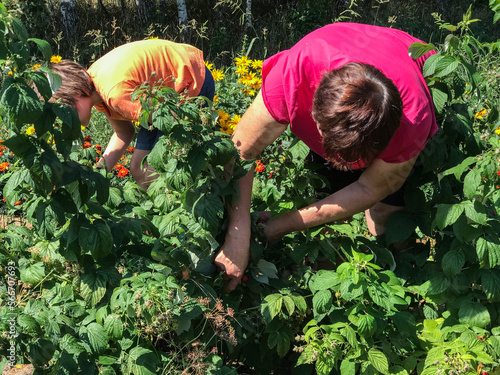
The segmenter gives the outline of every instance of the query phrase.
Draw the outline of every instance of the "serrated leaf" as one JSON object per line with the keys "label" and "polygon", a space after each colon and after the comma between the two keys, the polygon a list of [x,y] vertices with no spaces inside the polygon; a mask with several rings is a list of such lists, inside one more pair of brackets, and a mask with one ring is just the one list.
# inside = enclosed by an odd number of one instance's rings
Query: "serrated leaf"
{"label": "serrated leaf", "polygon": [[487,297],[490,302],[496,302],[500,301],[500,269],[495,268],[490,270],[484,270],[481,274],[481,279],[483,288],[485,293]]}
{"label": "serrated leaf", "polygon": [[472,199],[482,182],[481,172],[476,168],[473,169],[467,173],[464,179],[464,188],[463,188],[465,196],[470,199]]}
{"label": "serrated leaf", "polygon": [[455,276],[461,271],[465,263],[465,256],[461,251],[451,250],[445,254],[442,260],[442,269],[446,276],[451,277]]}
{"label": "serrated leaf", "polygon": [[106,278],[100,273],[94,271],[85,273],[81,276],[80,287],[80,294],[85,300],[87,304],[91,304],[92,307],[98,304],[104,296],[106,292]]}
{"label": "serrated leaf", "polygon": [[439,114],[443,113],[443,111],[448,100],[448,94],[445,92],[435,87],[431,87],[430,89],[433,102],[434,106],[436,110]]}
{"label": "serrated leaf", "polygon": [[357,324],[358,328],[358,332],[364,336],[368,336],[372,334],[376,331],[377,325],[374,317],[370,315],[360,315],[358,319]]}
{"label": "serrated leaf", "polygon": [[7,106],[15,118],[17,127],[20,128],[27,123],[34,123],[41,115],[43,111],[43,102],[39,100],[34,90],[24,82],[17,82],[8,86],[5,90],[0,100]]}
{"label": "serrated leaf", "polygon": [[198,222],[204,229],[209,230],[214,230],[219,227],[224,210],[223,204],[219,196],[215,194],[208,194],[206,195],[201,195],[193,205],[193,214]]}
{"label": "serrated leaf", "polygon": [[380,351],[372,348],[368,352],[368,358],[370,362],[375,368],[376,369],[383,374],[387,374],[389,371],[388,365],[388,361],[386,355]]}
{"label": "serrated leaf", "polygon": [[313,305],[313,307],[317,313],[321,314],[323,313],[327,313],[331,307],[333,299],[332,297],[332,293],[328,290],[321,290],[314,294],[312,301]]}
{"label": "serrated leaf", "polygon": [[46,41],[41,39],[35,38],[29,38],[26,40],[34,42],[38,47],[43,56],[46,61],[50,61],[52,54],[52,50],[49,43]]}
{"label": "serrated leaf", "polygon": [[281,312],[283,301],[281,294],[272,294],[265,297],[263,302],[261,306],[261,312],[266,323],[270,323],[275,316]]}
{"label": "serrated leaf", "polygon": [[341,283],[338,275],[335,271],[325,270],[320,270],[312,277],[312,282],[310,287],[312,291],[316,291],[332,289]]}
{"label": "serrated leaf", "polygon": [[429,44],[418,42],[414,42],[416,43],[413,43],[409,46],[408,51],[409,56],[413,58],[413,59],[417,59],[423,56],[427,53],[435,50],[435,46],[434,45],[430,43]]}
{"label": "serrated leaf", "polygon": [[268,338],[268,345],[271,349],[275,347],[277,348],[277,352],[280,357],[284,357],[288,353],[290,346],[291,341],[293,336],[292,335],[290,328],[286,327],[282,327],[282,329],[276,331],[271,333]]}
{"label": "serrated leaf", "polygon": [[22,42],[26,42],[28,39],[28,33],[25,27],[22,22],[18,19],[14,17],[11,21],[11,23],[13,30],[16,35]]}
{"label": "serrated leaf", "polygon": [[131,373],[135,375],[156,375],[157,373],[156,368],[159,362],[157,357],[154,352],[148,349],[138,346],[131,349],[128,359],[128,363],[130,367]]}
{"label": "serrated leaf", "polygon": [[459,310],[459,319],[460,323],[467,324],[472,327],[476,327],[485,328],[491,323],[491,318],[488,309],[480,303],[474,302],[469,301],[462,304]]}
{"label": "serrated leaf", "polygon": [[488,236],[486,237],[481,237],[477,240],[476,247],[476,251],[479,259],[484,267],[489,268],[493,268],[498,265],[500,265],[500,240],[498,237]]}
{"label": "serrated leaf", "polygon": [[478,201],[473,201],[475,202],[467,202],[465,205],[465,213],[466,217],[477,224],[486,225],[487,220],[487,216],[485,207],[482,203]]}
{"label": "serrated leaf", "polygon": [[122,338],[123,334],[124,327],[122,322],[120,316],[112,314],[106,317],[104,324],[104,328],[108,335],[111,340],[115,340],[116,341]]}
{"label": "serrated leaf", "polygon": [[84,222],[80,228],[79,233],[79,244],[84,251],[91,253],[94,259],[99,259],[108,255],[111,251],[113,244],[113,237],[110,228],[104,220],[98,219],[92,223],[88,222]]}
{"label": "serrated leaf", "polygon": [[257,267],[263,275],[269,278],[274,278],[274,279],[278,278],[277,273],[278,271],[275,265],[272,263],[261,258],[257,264]]}
{"label": "serrated leaf", "polygon": [[20,270],[20,277],[22,281],[28,284],[32,284],[34,286],[38,284],[45,276],[45,265],[41,262],[39,262]]}
{"label": "serrated leaf", "polygon": [[438,227],[442,230],[449,225],[452,225],[460,216],[463,212],[465,208],[462,204],[439,204],[438,207],[435,220]]}
{"label": "serrated leaf", "polygon": [[97,353],[103,352],[107,348],[108,340],[108,336],[105,331],[103,327],[97,323],[94,322],[85,327],[82,327],[81,332],[82,337],[86,338],[94,352]]}

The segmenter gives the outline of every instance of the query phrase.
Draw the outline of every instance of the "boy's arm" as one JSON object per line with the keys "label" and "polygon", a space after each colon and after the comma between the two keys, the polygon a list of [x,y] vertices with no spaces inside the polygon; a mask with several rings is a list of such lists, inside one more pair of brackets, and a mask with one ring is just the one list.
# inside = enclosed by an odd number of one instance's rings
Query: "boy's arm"
{"label": "boy's arm", "polygon": [[114,132],[108,144],[101,160],[104,159],[107,170],[111,171],[121,157],[122,157],[132,141],[135,135],[135,128],[131,121],[116,120],[108,117],[110,123],[114,130]]}

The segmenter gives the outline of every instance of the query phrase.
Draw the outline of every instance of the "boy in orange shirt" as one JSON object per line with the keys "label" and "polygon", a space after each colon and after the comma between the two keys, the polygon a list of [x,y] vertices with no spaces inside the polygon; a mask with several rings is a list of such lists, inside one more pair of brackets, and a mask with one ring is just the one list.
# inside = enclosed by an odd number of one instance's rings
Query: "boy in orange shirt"
{"label": "boy in orange shirt", "polygon": [[[139,101],[132,101],[131,95],[140,85],[147,81],[151,85],[156,85],[161,80],[161,85],[173,88],[180,93],[186,91],[189,97],[204,96],[211,100],[214,98],[215,87],[211,72],[204,66],[203,52],[192,46],[159,39],[153,39],[128,43],[112,50],[96,61],[87,71],[77,63],[67,60],[52,65],[51,69],[62,77],[62,85],[52,96],[51,101],[57,100],[76,109],[82,125],[88,126],[92,107],[105,114],[114,130],[114,133],[102,157],[109,172],[124,154],[135,135],[135,128],[132,122],[138,120],[142,108]],[[162,134],[156,127],[151,130],[141,127],[137,136],[137,140],[130,166],[131,173],[139,186],[146,190],[151,178],[152,170],[146,166],[141,167],[142,161],[150,152]]]}

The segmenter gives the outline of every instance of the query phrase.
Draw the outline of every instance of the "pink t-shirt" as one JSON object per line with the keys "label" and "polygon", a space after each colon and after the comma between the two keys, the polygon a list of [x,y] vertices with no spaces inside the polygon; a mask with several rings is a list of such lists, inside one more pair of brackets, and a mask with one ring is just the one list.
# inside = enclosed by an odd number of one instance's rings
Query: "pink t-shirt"
{"label": "pink t-shirt", "polygon": [[[377,158],[389,163],[399,163],[410,160],[422,150],[427,142],[438,129],[431,97],[422,74],[423,63],[434,51],[414,61],[408,54],[408,48],[412,43],[421,41],[402,31],[394,29],[354,23],[335,23],[321,28],[307,35],[294,46],[271,57],[264,61],[262,92],[264,103],[274,119],[283,124],[290,123],[291,131],[311,149],[322,157],[326,156],[322,146],[322,138],[311,115],[313,95],[322,77],[322,73],[338,68],[349,62],[358,62],[373,65],[394,82],[400,93],[403,104],[403,114],[400,126],[387,147]],[[366,167],[365,163],[358,163],[353,169]]]}

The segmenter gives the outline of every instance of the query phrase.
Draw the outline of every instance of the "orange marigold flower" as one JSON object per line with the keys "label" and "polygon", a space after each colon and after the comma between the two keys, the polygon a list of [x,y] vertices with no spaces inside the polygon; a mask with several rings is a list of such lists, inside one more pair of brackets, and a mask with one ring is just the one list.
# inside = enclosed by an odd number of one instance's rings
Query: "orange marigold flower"
{"label": "orange marigold flower", "polygon": [[85,136],[84,139],[84,141],[91,142],[92,140],[91,136]]}
{"label": "orange marigold flower", "polygon": [[22,205],[20,204],[23,203],[19,200],[20,201],[16,201],[14,204],[14,206]]}
{"label": "orange marigold flower", "polygon": [[118,177],[124,178],[129,174],[129,170],[126,168],[122,168],[118,173]]}
{"label": "orange marigold flower", "polygon": [[255,169],[258,172],[264,172],[265,170],[265,166],[259,161]]}
{"label": "orange marigold flower", "polygon": [[119,171],[124,168],[124,165],[120,163],[115,165],[115,170],[118,171]]}
{"label": "orange marigold flower", "polygon": [[0,165],[0,171],[4,171],[8,169],[9,165],[9,162],[2,162]]}
{"label": "orange marigold flower", "polygon": [[89,148],[93,145],[89,142],[87,140],[86,142],[85,140],[83,147],[84,149]]}
{"label": "orange marigold flower", "polygon": [[133,153],[135,151],[135,147],[132,146],[127,149],[127,150],[129,153]]}
{"label": "orange marigold flower", "polygon": [[102,148],[103,147],[99,144],[96,145],[96,150],[100,151]]}

